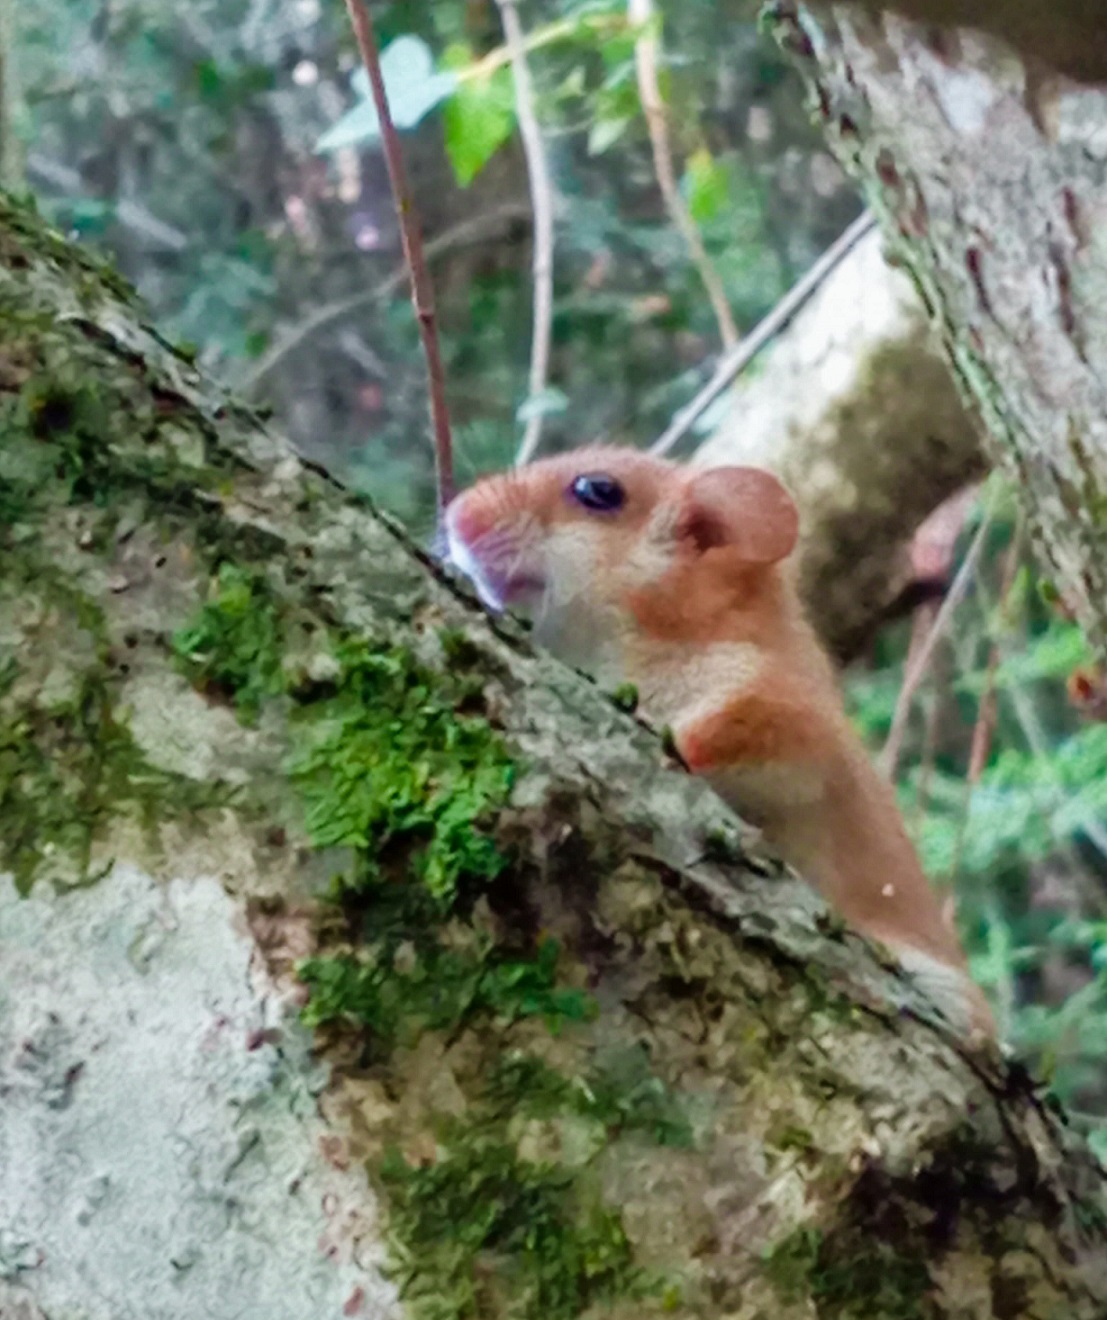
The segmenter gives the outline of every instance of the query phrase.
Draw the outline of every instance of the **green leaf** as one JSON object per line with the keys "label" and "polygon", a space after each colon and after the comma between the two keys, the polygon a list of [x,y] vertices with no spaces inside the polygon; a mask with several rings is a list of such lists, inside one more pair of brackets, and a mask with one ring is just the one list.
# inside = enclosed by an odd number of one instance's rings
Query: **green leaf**
{"label": "green leaf", "polygon": [[590,156],[602,155],[621,138],[631,122],[630,118],[620,118],[616,119],[601,119],[592,125],[588,139],[588,152]]}
{"label": "green leaf", "polygon": [[[458,85],[457,75],[452,72],[435,73],[432,51],[423,40],[413,36],[402,36],[393,41],[381,56],[381,71],[392,119],[398,129],[413,128],[433,109],[452,96]],[[323,153],[375,141],[380,136],[380,126],[365,70],[360,68],[351,78],[351,87],[362,99],[318,140],[315,151]]]}
{"label": "green leaf", "polygon": [[705,146],[699,150],[689,159],[683,185],[690,213],[697,224],[702,225],[717,217],[725,208],[729,199],[729,181],[726,171],[714,158]]}
{"label": "green leaf", "polygon": [[536,416],[545,416],[562,414],[567,410],[569,400],[565,393],[555,387],[548,387],[538,394],[528,397],[518,408],[516,415],[518,421],[525,424]]}
{"label": "green leaf", "polygon": [[459,186],[467,187],[514,131],[516,120],[513,80],[509,69],[501,68],[488,77],[460,83],[445,109],[445,144]]}

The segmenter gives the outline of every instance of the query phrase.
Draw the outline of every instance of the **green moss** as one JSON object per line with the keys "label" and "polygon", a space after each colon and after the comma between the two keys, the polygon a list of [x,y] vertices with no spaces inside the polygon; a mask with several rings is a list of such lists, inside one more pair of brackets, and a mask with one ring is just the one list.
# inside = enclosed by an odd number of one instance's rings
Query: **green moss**
{"label": "green moss", "polygon": [[[45,224],[33,196],[29,194],[18,198],[9,193],[0,193],[0,234],[3,244],[0,248],[0,264],[15,268],[33,255],[42,257],[74,277],[75,286],[81,290],[90,284],[95,290],[105,289],[126,304],[133,305],[138,300],[135,290],[106,259],[97,255],[87,247],[71,243],[57,230]],[[22,245],[22,251],[17,250],[17,244]]]}
{"label": "green moss", "polygon": [[16,698],[18,671],[14,661],[6,665],[0,678],[0,821],[0,867],[13,872],[18,890],[27,893],[41,870],[63,861],[77,882],[89,881],[93,846],[109,822],[131,814],[153,837],[157,826],[170,815],[197,811],[215,802],[211,789],[157,769],[146,761],[117,712],[101,665],[94,665],[77,675],[66,698],[44,705]]}
{"label": "green moss", "polygon": [[343,641],[335,650],[341,673],[335,693],[304,707],[303,750],[291,761],[291,775],[304,797],[310,834],[319,846],[343,845],[358,850],[359,872],[353,883],[363,888],[386,874],[397,854],[404,857],[421,885],[447,912],[463,880],[487,883],[502,872],[506,860],[492,838],[492,828],[511,791],[515,768],[503,745],[484,718],[459,711],[479,699],[479,689],[466,682],[431,673],[402,648],[376,648],[361,641]]}
{"label": "green moss", "polygon": [[633,1294],[644,1286],[619,1218],[577,1174],[554,1165],[523,1160],[514,1147],[476,1123],[454,1124],[442,1157],[430,1166],[411,1166],[395,1153],[381,1165],[380,1179],[389,1196],[391,1229],[412,1263],[399,1274],[405,1299],[418,1320],[468,1320],[472,1317],[506,1313],[524,1320],[571,1320],[590,1307]]}
{"label": "green moss", "polygon": [[736,833],[720,827],[708,830],[704,840],[704,856],[707,861],[722,865],[737,863],[742,861],[745,855],[739,838]]}
{"label": "green moss", "polygon": [[933,1287],[928,1268],[930,1252],[923,1240],[912,1241],[909,1234],[899,1241],[894,1214],[890,1225],[872,1222],[845,1225],[828,1233],[807,1226],[796,1230],[763,1257],[764,1271],[786,1301],[810,1299],[820,1320],[937,1320],[938,1312],[931,1297]]}
{"label": "green moss", "polygon": [[639,702],[639,695],[636,686],[628,682],[617,687],[611,694],[611,700],[616,707],[628,713],[636,712]]}
{"label": "green moss", "polygon": [[337,888],[357,909],[363,941],[359,950],[311,959],[299,972],[312,991],[306,1018],[314,1026],[345,1018],[365,1026],[377,1056],[416,1039],[423,1029],[455,1029],[481,1013],[512,1020],[521,1016],[543,1016],[551,1027],[590,1016],[593,1006],[587,994],[557,986],[558,944],[547,939],[530,951],[502,947],[489,932],[458,922],[457,918],[504,869],[507,859],[492,837],[492,828],[510,793],[514,768],[500,740],[482,717],[457,711],[475,695],[469,683],[433,676],[402,648],[380,649],[348,640],[337,647],[340,676],[332,693],[301,705],[303,746],[291,761],[290,772],[305,800],[308,829],[317,845],[353,848],[357,862]]}
{"label": "green moss", "polygon": [[172,647],[190,678],[203,689],[213,690],[233,700],[239,713],[247,722],[255,719],[265,699],[283,692],[285,685],[282,657],[283,641],[278,609],[262,577],[227,563],[220,566],[212,595],[193,622],[173,635]]}
{"label": "green moss", "polygon": [[694,1142],[691,1126],[675,1097],[650,1070],[648,1055],[643,1047],[632,1047],[597,1057],[586,1077],[568,1078],[533,1056],[515,1051],[496,1061],[487,1084],[487,1096],[495,1102],[529,1118],[549,1119],[572,1113],[601,1124],[611,1135],[628,1130],[643,1133],[660,1146],[689,1147]]}
{"label": "green moss", "polygon": [[76,325],[58,322],[52,312],[31,307],[24,291],[7,280],[0,262],[0,478],[4,478],[3,509],[11,521],[25,518],[48,502],[110,508],[122,494],[153,493],[164,507],[176,503],[192,508],[203,504],[203,491],[213,489],[239,466],[228,452],[214,445],[210,424],[186,400],[147,379],[148,367],[140,358],[106,354],[103,343]]}
{"label": "green moss", "polygon": [[558,945],[552,940],[543,941],[533,958],[515,959],[505,955],[488,936],[475,940],[476,948],[462,951],[444,948],[424,938],[418,951],[412,946],[387,951],[378,945],[358,954],[313,958],[300,965],[299,975],[312,991],[304,1017],[308,1025],[319,1026],[341,1019],[355,1021],[367,1029],[375,1056],[387,1055],[398,1044],[412,1045],[426,1029],[454,1031],[484,1014],[509,1022],[528,1016],[541,1016],[553,1031],[566,1021],[583,1021],[594,1014],[593,1000],[581,991],[557,986]]}
{"label": "green moss", "polygon": [[788,1301],[801,1300],[811,1294],[812,1280],[817,1268],[822,1241],[822,1233],[816,1228],[800,1227],[764,1255],[763,1264],[765,1273],[783,1298]]}

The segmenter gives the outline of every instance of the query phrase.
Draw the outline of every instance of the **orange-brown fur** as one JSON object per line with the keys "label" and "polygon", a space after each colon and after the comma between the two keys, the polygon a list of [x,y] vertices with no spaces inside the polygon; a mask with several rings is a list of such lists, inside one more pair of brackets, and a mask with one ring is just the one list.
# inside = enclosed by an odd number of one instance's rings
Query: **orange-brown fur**
{"label": "orange-brown fur", "polygon": [[[788,558],[796,539],[795,507],[772,477],[746,469],[723,469],[705,474],[629,451],[606,447],[582,450],[484,480],[454,501],[447,517],[451,546],[462,567],[483,579],[490,604],[519,602],[532,607],[539,639],[603,681],[636,683],[647,715],[670,725],[684,760],[740,811],[762,826],[768,839],[855,927],[891,946],[968,1029],[992,1029],[984,999],[968,979],[964,954],[909,841],[890,786],[878,775],[845,715],[833,669],[799,607]],[[614,513],[590,513],[566,493],[575,476],[591,471],[616,477],[626,492],[626,505]]]}

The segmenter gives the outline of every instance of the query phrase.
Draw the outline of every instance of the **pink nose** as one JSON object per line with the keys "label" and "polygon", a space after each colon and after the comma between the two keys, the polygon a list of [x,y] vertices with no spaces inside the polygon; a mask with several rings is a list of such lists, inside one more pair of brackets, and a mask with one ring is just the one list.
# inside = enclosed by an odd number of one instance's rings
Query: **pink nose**
{"label": "pink nose", "polygon": [[490,528],[489,512],[485,503],[475,496],[474,491],[468,491],[456,497],[449,505],[446,514],[447,527],[451,535],[469,545],[475,544]]}

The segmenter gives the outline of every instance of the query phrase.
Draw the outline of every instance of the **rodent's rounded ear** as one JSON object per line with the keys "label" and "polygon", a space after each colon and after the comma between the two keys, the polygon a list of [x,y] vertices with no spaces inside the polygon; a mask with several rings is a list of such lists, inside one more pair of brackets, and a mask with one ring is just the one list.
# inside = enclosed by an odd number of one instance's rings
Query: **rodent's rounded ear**
{"label": "rodent's rounded ear", "polygon": [[791,497],[775,476],[763,469],[726,465],[697,472],[686,481],[677,527],[678,535],[691,540],[701,551],[720,546],[732,547],[748,563],[770,564],[783,559],[795,548],[799,531],[798,511]]}

